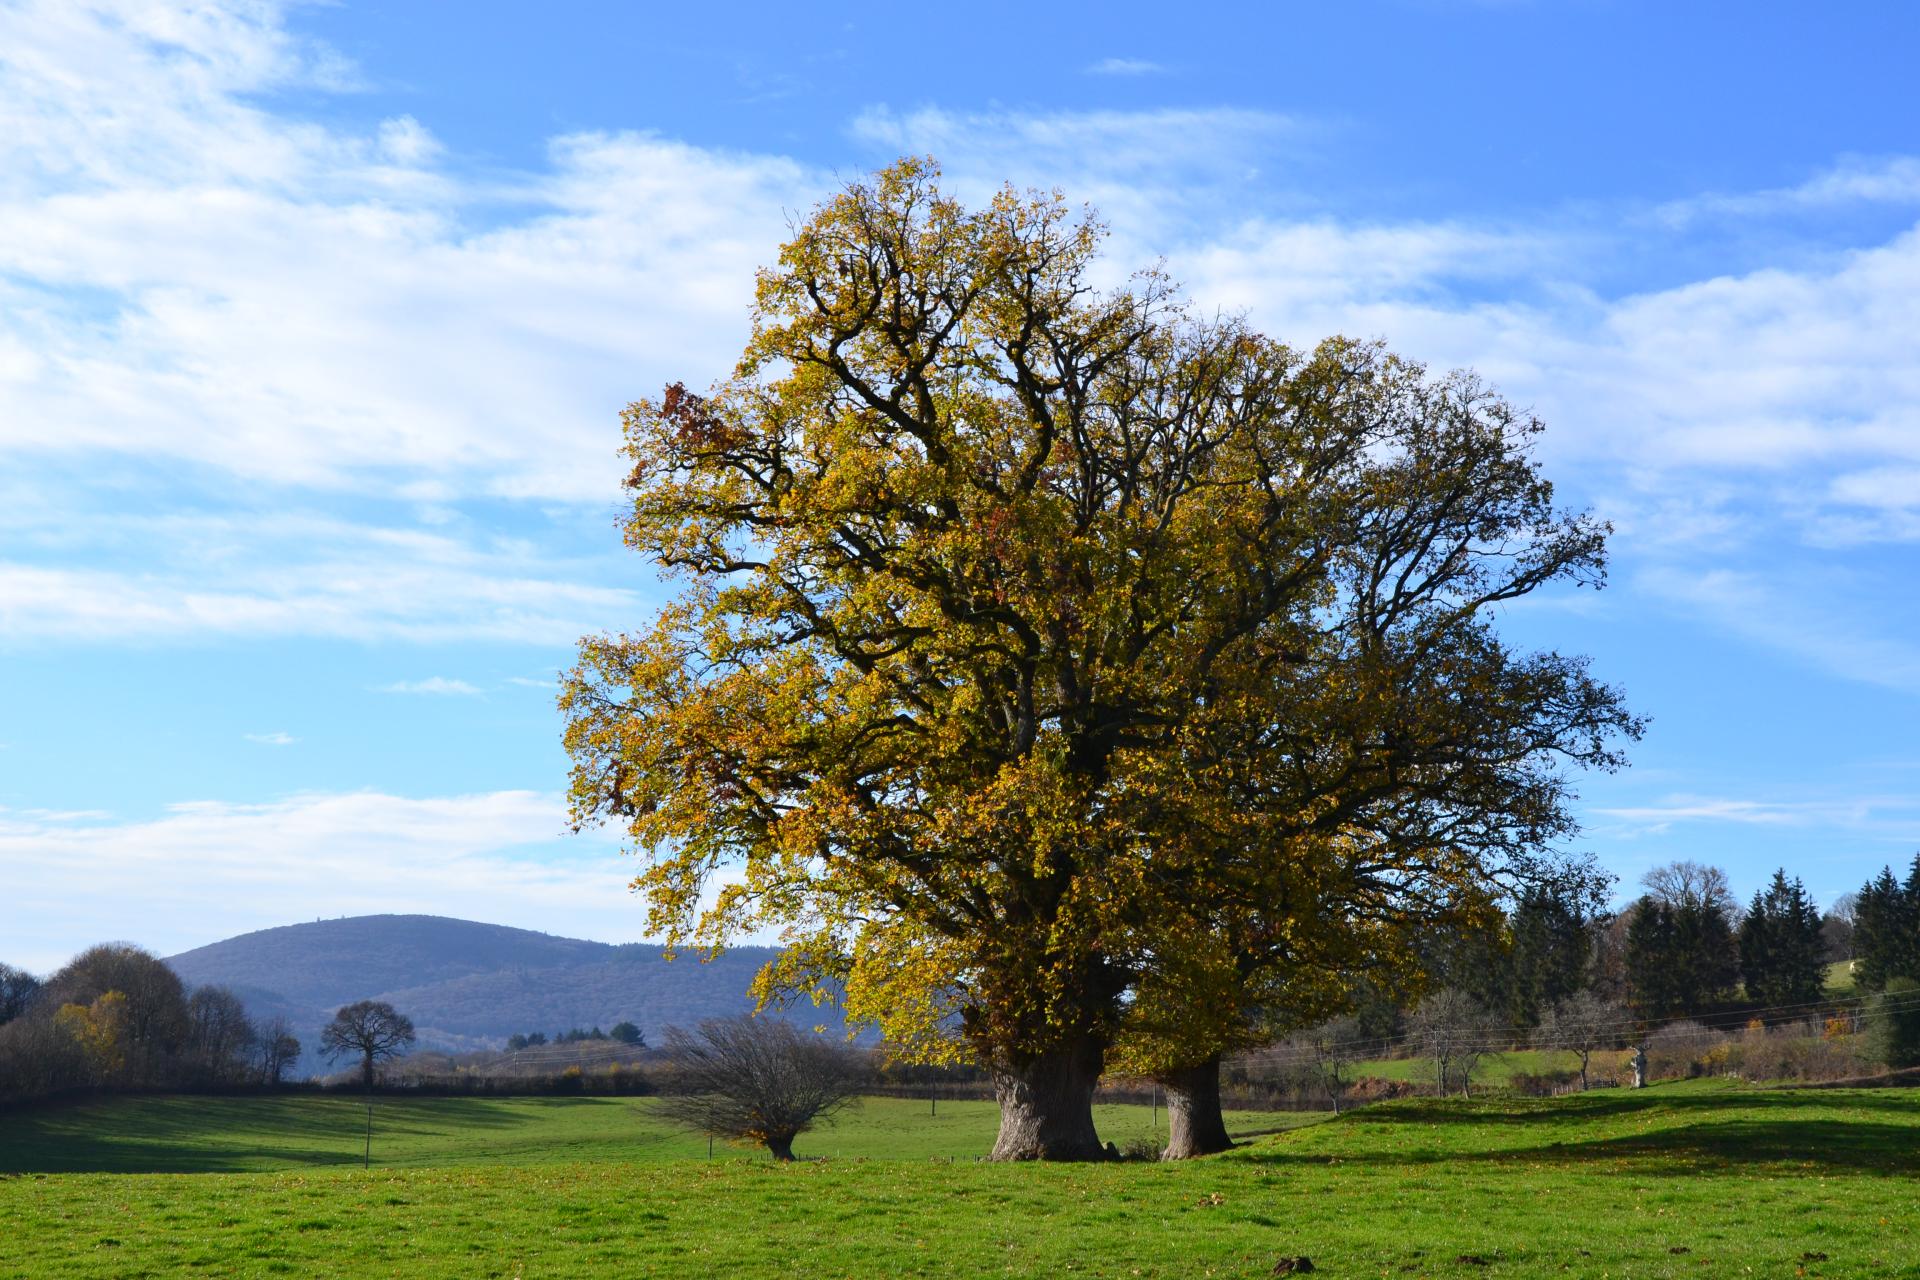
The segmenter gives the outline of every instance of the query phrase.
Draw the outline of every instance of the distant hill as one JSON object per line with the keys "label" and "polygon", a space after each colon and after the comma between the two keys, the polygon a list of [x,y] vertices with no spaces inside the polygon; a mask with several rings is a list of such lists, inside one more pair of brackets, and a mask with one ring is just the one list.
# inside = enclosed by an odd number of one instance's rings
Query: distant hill
{"label": "distant hill", "polygon": [[[770,948],[736,947],[710,963],[687,951],[668,963],[657,946],[607,944],[470,921],[422,915],[378,915],[312,922],[245,934],[170,957],[167,962],[189,985],[225,985],[237,992],[257,1019],[285,1016],[309,1051],[301,1063],[308,1072],[323,1069],[312,1051],[321,1028],[339,1006],[363,999],[385,999],[414,1021],[422,1048],[462,1050],[499,1047],[511,1034],[633,1022],[656,1044],[665,1028],[750,1009],[747,984],[774,952]],[[834,1010],[796,1010],[795,1020],[839,1026]]]}

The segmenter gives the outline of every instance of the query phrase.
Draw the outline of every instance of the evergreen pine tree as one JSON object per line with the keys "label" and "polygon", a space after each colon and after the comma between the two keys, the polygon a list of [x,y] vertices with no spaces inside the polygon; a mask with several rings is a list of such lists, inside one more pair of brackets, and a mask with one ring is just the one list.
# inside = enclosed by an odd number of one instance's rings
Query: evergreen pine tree
{"label": "evergreen pine tree", "polygon": [[1511,923],[1512,954],[1508,996],[1513,1019],[1517,1025],[1536,1026],[1546,1010],[1584,987],[1592,951],[1592,921],[1579,905],[1543,888],[1524,894],[1515,907]]}
{"label": "evergreen pine tree", "polygon": [[1626,940],[1626,978],[1632,1004],[1643,1014],[1652,1017],[1663,1017],[1685,1011],[1673,908],[1651,898],[1643,898],[1632,908]]}
{"label": "evergreen pine tree", "polygon": [[1770,1008],[1818,1001],[1825,987],[1819,915],[1798,878],[1789,881],[1783,869],[1777,870],[1768,888],[1756,894],[1739,936],[1740,965],[1749,1000]]}
{"label": "evergreen pine tree", "polygon": [[1920,855],[1916,855],[1914,866],[1903,886],[1886,867],[1862,888],[1857,901],[1854,943],[1856,984],[1864,990],[1878,991],[1893,977],[1920,978]]}

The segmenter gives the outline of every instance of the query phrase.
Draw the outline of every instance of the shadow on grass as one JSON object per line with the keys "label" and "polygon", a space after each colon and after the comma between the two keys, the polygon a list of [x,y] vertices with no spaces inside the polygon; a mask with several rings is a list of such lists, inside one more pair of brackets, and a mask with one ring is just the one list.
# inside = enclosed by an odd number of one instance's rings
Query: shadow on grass
{"label": "shadow on grass", "polygon": [[[1920,1171],[1920,1097],[1774,1090],[1672,1093],[1655,1091],[1537,1101],[1464,1103],[1447,1101],[1406,1102],[1371,1108],[1354,1116],[1353,1141],[1335,1150],[1299,1150],[1282,1143],[1246,1151],[1240,1158],[1267,1165],[1313,1166],[1334,1159],[1350,1167],[1380,1166],[1635,1163],[1640,1173],[1682,1176],[1756,1165],[1912,1174]],[[1442,1127],[1436,1145],[1386,1151],[1364,1149],[1369,1132],[1388,1136],[1399,1126]],[[1476,1146],[1450,1145],[1471,1126],[1494,1130],[1492,1140]],[[1498,1139],[1517,1135],[1535,1140],[1508,1146]],[[1618,1133],[1620,1123],[1635,1125],[1632,1132]],[[1865,1115],[1835,1115],[1840,1109]]]}
{"label": "shadow on grass", "polygon": [[[184,1096],[122,1099],[14,1113],[0,1119],[0,1173],[91,1172],[224,1172],[256,1170],[266,1166],[328,1166],[360,1163],[366,1120],[364,1099],[354,1096],[262,1098]],[[455,1129],[503,1131],[538,1124],[535,1114],[488,1100],[386,1098],[374,1098],[375,1146],[440,1135]]]}
{"label": "shadow on grass", "polygon": [[1360,1115],[1368,1123],[1461,1124],[1475,1127],[1561,1124],[1621,1118],[1664,1112],[1677,1115],[1718,1114],[1729,1110],[1760,1111],[1783,1115],[1825,1113],[1843,1107],[1907,1118],[1920,1126],[1920,1091],[1865,1090],[1847,1091],[1780,1088],[1723,1089],[1677,1092],[1657,1088],[1648,1090],[1600,1090],[1548,1099],[1425,1099],[1401,1101],[1365,1109]]}
{"label": "shadow on grass", "polygon": [[1445,1165],[1589,1165],[1619,1161],[1645,1162],[1637,1172],[1678,1176],[1715,1173],[1739,1166],[1770,1165],[1908,1174],[1920,1172],[1920,1157],[1914,1127],[1862,1121],[1825,1120],[1753,1121],[1728,1120],[1662,1130],[1654,1133],[1479,1151],[1443,1150],[1326,1154],[1272,1150],[1253,1150],[1240,1157],[1259,1164],[1303,1167],[1322,1165],[1332,1159],[1349,1168]]}

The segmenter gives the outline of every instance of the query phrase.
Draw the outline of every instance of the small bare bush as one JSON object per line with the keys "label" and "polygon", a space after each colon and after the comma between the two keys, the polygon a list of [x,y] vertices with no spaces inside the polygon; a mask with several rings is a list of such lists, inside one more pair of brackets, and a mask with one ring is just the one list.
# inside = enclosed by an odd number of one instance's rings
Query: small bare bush
{"label": "small bare bush", "polygon": [[1683,1079],[1723,1073],[1729,1069],[1731,1058],[1730,1037],[1692,1020],[1679,1020],[1656,1029],[1646,1039],[1649,1075],[1652,1080]]}
{"label": "small bare bush", "polygon": [[703,1021],[695,1034],[669,1027],[666,1045],[673,1064],[671,1092],[662,1113],[687,1127],[733,1140],[765,1145],[777,1160],[791,1160],[793,1139],[853,1101],[866,1073],[847,1050],[816,1035],[804,1036],[789,1023],[772,1017],[745,1016]]}

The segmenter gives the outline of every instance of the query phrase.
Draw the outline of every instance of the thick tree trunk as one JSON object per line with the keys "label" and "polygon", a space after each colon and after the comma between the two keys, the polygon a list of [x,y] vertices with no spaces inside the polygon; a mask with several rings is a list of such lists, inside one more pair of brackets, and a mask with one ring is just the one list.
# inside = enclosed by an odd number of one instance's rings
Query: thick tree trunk
{"label": "thick tree trunk", "polygon": [[1167,1091],[1169,1139],[1163,1158],[1169,1160],[1182,1159],[1224,1151],[1234,1146],[1225,1128],[1220,1098],[1220,1058],[1216,1056],[1200,1064],[1162,1075],[1159,1079]]}
{"label": "thick tree trunk", "polygon": [[997,1161],[1038,1160],[1081,1161],[1109,1159],[1110,1153],[1098,1139],[1091,1112],[1094,1089],[1104,1065],[1104,1053],[1098,1042],[1086,1040],[1015,1062],[1003,1061],[993,1066],[994,1081],[1001,1114],[1000,1128],[990,1159]]}
{"label": "thick tree trunk", "polygon": [[366,1054],[363,1060],[362,1074],[363,1086],[366,1090],[371,1091],[374,1084],[374,1062],[371,1054]]}
{"label": "thick tree trunk", "polygon": [[776,1134],[767,1136],[765,1143],[775,1160],[789,1163],[795,1159],[792,1148],[794,1134]]}

